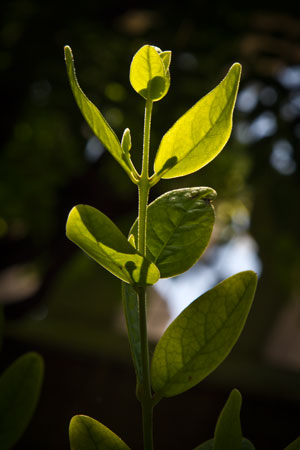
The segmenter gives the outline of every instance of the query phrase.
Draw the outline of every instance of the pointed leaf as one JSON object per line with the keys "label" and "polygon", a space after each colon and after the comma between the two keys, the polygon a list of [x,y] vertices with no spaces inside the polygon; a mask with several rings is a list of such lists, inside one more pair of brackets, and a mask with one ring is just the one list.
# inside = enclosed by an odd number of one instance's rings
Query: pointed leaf
{"label": "pointed leaf", "polygon": [[240,421],[240,411],[241,407],[242,399],[241,395],[237,389],[234,389],[231,393],[218,419],[214,435],[214,441],[213,450],[241,450],[242,440],[242,433]]}
{"label": "pointed leaf", "polygon": [[74,62],[72,52],[70,46],[65,46],[65,57],[68,76],[72,91],[78,106],[85,119],[94,133],[111,154],[127,173],[131,172],[126,162],[123,158],[123,154],[120,142],[112,129],[96,106],[89,100],[80,87],[76,76]]}
{"label": "pointed leaf", "polygon": [[[184,272],[195,264],[207,246],[212,232],[214,221],[214,210],[210,200],[216,196],[216,192],[213,189],[204,187],[196,187],[192,188],[185,188],[171,191],[161,196],[149,205],[147,211],[147,251],[146,255],[149,260],[155,263],[159,270],[161,278],[171,277]],[[130,233],[133,233],[137,242],[138,230],[138,221],[136,221],[133,226]]]}
{"label": "pointed leaf", "polygon": [[156,346],[152,360],[152,383],[154,391],[164,397],[170,397],[185,391],[197,384],[213,371],[228,355],[239,336],[245,323],[255,293],[257,278],[255,273],[251,271],[246,271],[237,274],[220,283],[212,289],[201,296],[188,306],[170,325]]}
{"label": "pointed leaf", "polygon": [[117,277],[126,282],[135,285],[143,286],[153,284],[157,282],[159,278],[159,271],[155,265],[139,254],[117,227],[109,218],[95,208],[85,205],[78,205],[73,208],[70,213],[67,221],[66,232],[68,238],[77,245],[98,263]]}
{"label": "pointed leaf", "polygon": [[141,342],[139,324],[138,301],[137,293],[130,284],[122,283],[122,297],[124,310],[127,326],[128,334],[132,357],[137,378],[140,384],[142,384],[142,367],[141,346]]}
{"label": "pointed leaf", "polygon": [[168,64],[168,56],[164,55],[160,58],[161,50],[156,47],[149,45],[144,45],[135,55],[133,58],[130,69],[130,81],[132,86],[136,92],[146,99],[150,99],[154,101],[158,101],[166,94],[169,87],[169,75],[165,65]]}
{"label": "pointed leaf", "polygon": [[284,450],[300,450],[300,437],[298,437],[298,438],[288,445]]}
{"label": "pointed leaf", "polygon": [[130,450],[129,448],[118,436],[105,426],[96,420],[84,415],[77,415],[72,418],[70,423],[69,432],[71,450]]}
{"label": "pointed leaf", "polygon": [[2,375],[0,379],[0,446],[1,450],[8,450],[16,443],[23,434],[29,423],[35,410],[38,401],[43,375],[43,362],[40,356],[35,353],[27,353],[16,360]]}
{"label": "pointed leaf", "polygon": [[171,128],[164,136],[159,147],[155,160],[154,167],[156,174],[168,166],[167,164],[169,160],[176,160],[176,164],[172,166],[164,173],[163,178],[172,178],[186,175],[195,172],[207,164],[217,156],[223,148],[230,137],[232,126],[232,116],[237,94],[239,84],[241,69],[241,65],[235,62],[222,82],[213,90],[204,97],[182,116]]}

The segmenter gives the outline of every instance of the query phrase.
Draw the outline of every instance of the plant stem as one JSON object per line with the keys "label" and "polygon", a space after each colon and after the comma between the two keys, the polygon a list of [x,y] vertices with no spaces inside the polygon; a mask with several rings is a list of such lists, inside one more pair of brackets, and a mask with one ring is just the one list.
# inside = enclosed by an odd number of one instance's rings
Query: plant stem
{"label": "plant stem", "polygon": [[[153,412],[151,386],[150,374],[148,341],[147,328],[146,299],[146,288],[141,286],[138,290],[139,316],[140,337],[141,341],[142,369],[142,378],[141,395],[140,399],[142,407],[143,423],[144,450],[153,450]],[[153,103],[152,100],[147,100],[145,110],[143,152],[142,171],[138,186],[139,194],[138,240],[138,250],[142,255],[146,256],[146,239],[147,217],[147,206],[150,187],[149,180],[149,160],[150,138],[151,119]]]}

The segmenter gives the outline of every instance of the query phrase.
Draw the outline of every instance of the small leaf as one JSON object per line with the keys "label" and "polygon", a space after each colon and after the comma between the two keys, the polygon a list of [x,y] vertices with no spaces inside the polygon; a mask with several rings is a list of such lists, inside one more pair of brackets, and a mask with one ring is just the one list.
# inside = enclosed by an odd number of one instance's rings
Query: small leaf
{"label": "small leaf", "polygon": [[7,450],[13,447],[22,435],[27,427],[34,413],[39,397],[43,374],[43,362],[41,357],[35,353],[27,353],[16,360],[2,375],[0,379],[0,446],[1,450]]}
{"label": "small leaf", "polygon": [[123,152],[128,153],[130,152],[132,143],[131,142],[131,135],[129,127],[128,129],[127,127],[124,131],[122,138],[121,145]]}
{"label": "small leaf", "polygon": [[298,438],[288,445],[284,450],[300,450],[300,437],[298,437]]}
{"label": "small leaf", "polygon": [[109,218],[95,208],[85,205],[78,205],[73,208],[70,213],[67,221],[66,232],[68,238],[77,245],[98,263],[117,277],[126,282],[135,285],[142,286],[154,284],[159,280],[159,271],[155,265],[139,254],[117,227]]}
{"label": "small leaf", "polygon": [[69,430],[69,434],[71,450],[130,450],[129,448],[118,436],[105,426],[96,420],[84,415],[76,415],[71,420]]}
{"label": "small leaf", "polygon": [[123,158],[121,145],[116,135],[98,109],[87,97],[81,89],[77,80],[72,52],[70,46],[65,46],[65,57],[68,77],[69,79],[72,91],[78,106],[85,119],[94,133],[116,160],[129,175],[131,172],[126,162]]}
{"label": "small leaf", "polygon": [[164,55],[160,58],[161,50],[156,47],[149,45],[144,45],[135,55],[133,58],[130,69],[130,81],[132,86],[136,92],[146,99],[157,101],[166,95],[170,84],[168,70],[166,70],[165,66],[168,62],[168,56]]}
{"label": "small leaf", "polygon": [[242,440],[242,433],[240,421],[240,411],[241,407],[242,399],[241,395],[237,389],[234,389],[231,393],[218,419],[214,435],[214,441],[213,450],[241,450]]}
{"label": "small leaf", "polygon": [[251,271],[245,271],[237,274],[225,280],[201,296],[188,306],[171,324],[161,338],[156,347],[153,355],[151,368],[153,390],[163,397],[171,397],[187,390],[196,385],[214,370],[227,356],[240,335],[252,303],[256,287],[257,278],[255,273]]}
{"label": "small leaf", "polygon": [[232,116],[237,94],[239,84],[241,69],[241,65],[235,62],[222,82],[213,90],[204,97],[182,116],[168,131],[162,139],[155,159],[154,168],[156,173],[160,173],[170,158],[176,158],[177,163],[162,175],[163,178],[172,178],[186,175],[195,172],[207,164],[217,156],[223,148],[230,137],[232,126]]}
{"label": "small leaf", "polygon": [[141,342],[139,324],[138,301],[137,293],[130,284],[122,283],[122,297],[124,310],[127,326],[128,334],[132,357],[137,378],[140,384],[142,384],[142,367],[141,346]]}
{"label": "small leaf", "polygon": [[[204,187],[195,187],[193,188],[185,188],[171,191],[161,196],[149,205],[147,211],[147,250],[146,257],[158,267],[161,278],[171,277],[184,272],[195,264],[207,246],[212,232],[215,217],[213,207],[209,201],[217,195],[213,189]],[[131,230],[137,242],[138,230],[138,222],[137,219]]]}

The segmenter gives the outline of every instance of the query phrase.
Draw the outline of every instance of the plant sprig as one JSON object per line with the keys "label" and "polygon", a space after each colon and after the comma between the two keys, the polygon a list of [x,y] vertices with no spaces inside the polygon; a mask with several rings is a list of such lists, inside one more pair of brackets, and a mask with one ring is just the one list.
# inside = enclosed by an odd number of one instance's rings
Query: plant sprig
{"label": "plant sprig", "polygon": [[[170,86],[170,73],[171,51],[162,51],[153,45],[145,45],[134,55],[130,68],[130,81],[133,88],[145,101],[144,133],[141,174],[137,171],[131,159],[131,152],[135,151],[130,130],[126,128],[120,141],[96,106],[85,96],[77,81],[71,47],[65,46],[65,56],[68,76],[75,99],[83,115],[94,133],[137,186],[139,195],[138,216],[130,230],[128,238],[102,213],[91,206],[81,205],[75,206],[70,213],[67,222],[67,236],[99,264],[122,280],[122,296],[130,346],[137,380],[137,398],[141,402],[143,419],[144,450],[153,450],[153,408],[162,398],[177,395],[196,385],[218,367],[231,350],[241,333],[254,297],[257,281],[257,275],[251,271],[240,272],[222,282],[192,302],[171,324],[158,342],[150,363],[148,347],[146,307],[147,286],[155,284],[159,278],[172,277],[184,272],[196,263],[209,243],[215,216],[212,202],[216,195],[215,191],[208,187],[197,187],[173,190],[162,195],[149,205],[148,201],[150,189],[162,178],[174,178],[190,174],[200,169],[213,160],[221,151],[230,137],[232,126],[232,118],[242,69],[239,63],[234,63],[221,83],[188,110],[163,136],[155,157],[153,174],[149,175],[149,162],[151,119],[154,104],[166,95]],[[240,392],[233,390],[219,418],[213,440],[200,445],[196,450],[250,450],[254,448],[250,442],[243,438],[239,418],[241,399]],[[88,448],[99,450],[128,450],[128,446],[116,435],[99,422],[86,416],[75,416],[70,423],[70,438],[72,450],[84,450]]]}

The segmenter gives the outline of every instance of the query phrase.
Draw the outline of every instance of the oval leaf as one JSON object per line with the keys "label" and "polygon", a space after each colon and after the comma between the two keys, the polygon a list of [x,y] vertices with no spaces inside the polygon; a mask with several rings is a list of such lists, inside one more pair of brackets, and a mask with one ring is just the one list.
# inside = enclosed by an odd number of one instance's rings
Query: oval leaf
{"label": "oval leaf", "polygon": [[131,285],[122,282],[122,298],[128,333],[129,342],[134,366],[138,382],[142,385],[142,366],[141,345],[141,341],[139,323],[138,300],[137,294]]}
{"label": "oval leaf", "polygon": [[231,393],[218,419],[214,435],[214,441],[213,450],[241,450],[242,440],[242,433],[240,421],[240,411],[242,402],[242,398],[240,392],[235,388]]}
{"label": "oval leaf", "polygon": [[[147,250],[146,257],[158,267],[161,277],[165,278],[174,276],[184,272],[195,264],[207,246],[210,238],[214,223],[215,216],[213,207],[210,201],[217,195],[213,189],[205,187],[195,187],[175,190],[169,192],[161,196],[148,206],[147,213]],[[138,234],[138,224],[137,220],[130,231],[134,235],[136,242]]]}
{"label": "oval leaf", "polygon": [[201,296],[188,306],[170,325],[158,343],[154,352],[151,369],[152,373],[152,383],[154,391],[163,397],[170,397],[185,391],[194,386],[212,372],[225,358],[229,353],[239,336],[245,323],[255,292],[257,280],[256,274],[251,271],[246,271],[237,274],[225,280]]}
{"label": "oval leaf", "polygon": [[117,137],[97,107],[91,102],[80,88],[76,75],[73,57],[71,49],[69,46],[65,46],[65,58],[68,76],[72,91],[78,106],[80,110],[93,132],[126,172],[130,174],[131,172],[123,156],[121,145]]}
{"label": "oval leaf", "polygon": [[143,98],[155,101],[159,100],[166,94],[170,84],[169,79],[168,70],[170,59],[170,55],[163,52],[163,56],[160,58],[161,50],[151,45],[145,45],[134,55],[130,68],[130,82],[135,91],[140,94]]}
{"label": "oval leaf", "polygon": [[76,415],[71,420],[69,430],[69,434],[71,450],[130,450],[129,448],[118,436],[105,426],[96,420],[84,415]]}
{"label": "oval leaf", "polygon": [[19,440],[29,423],[35,410],[38,401],[43,375],[43,362],[41,357],[35,353],[27,353],[16,360],[2,375],[0,379],[0,446],[1,450],[9,450]]}
{"label": "oval leaf", "polygon": [[[172,178],[186,175],[195,172],[207,164],[217,156],[223,148],[230,137],[232,126],[232,116],[238,90],[241,71],[241,64],[235,63],[231,68],[225,78],[220,84],[197,103],[180,118],[164,136],[161,142],[155,159],[154,168],[156,173],[164,171],[163,178]],[[167,170],[168,161],[172,159],[177,162]]]}
{"label": "oval leaf", "polygon": [[66,231],[67,237],[84,251],[98,263],[117,277],[126,282],[135,285],[142,286],[154,284],[159,280],[159,271],[155,265],[139,254],[117,227],[109,218],[95,208],[85,205],[78,205],[72,209],[67,220]]}

